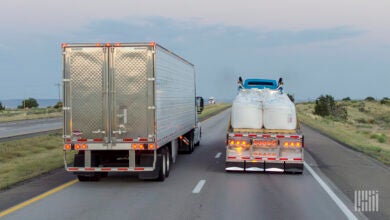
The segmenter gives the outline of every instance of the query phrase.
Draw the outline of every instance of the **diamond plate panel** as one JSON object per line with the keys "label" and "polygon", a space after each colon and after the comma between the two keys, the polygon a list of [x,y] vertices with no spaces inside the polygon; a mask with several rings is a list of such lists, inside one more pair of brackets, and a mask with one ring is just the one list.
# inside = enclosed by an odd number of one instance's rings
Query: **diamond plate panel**
{"label": "diamond plate panel", "polygon": [[104,93],[105,83],[104,77],[106,73],[105,66],[105,54],[103,48],[72,48],[70,55],[70,69],[69,67],[70,75],[71,115],[72,121],[71,123],[72,131],[78,134],[80,138],[100,138],[104,136],[102,133],[93,133],[93,131],[101,130],[105,130],[104,117],[105,112],[103,111],[105,103]]}
{"label": "diamond plate panel", "polygon": [[114,88],[112,99],[114,104],[112,119],[112,131],[114,136],[119,139],[126,137],[134,138],[139,137],[148,137],[149,115],[150,109],[148,109],[148,98],[153,100],[153,97],[148,94],[148,77],[153,75],[153,66],[152,51],[147,47],[123,47],[119,48],[115,48],[113,56],[113,83],[112,88]]}

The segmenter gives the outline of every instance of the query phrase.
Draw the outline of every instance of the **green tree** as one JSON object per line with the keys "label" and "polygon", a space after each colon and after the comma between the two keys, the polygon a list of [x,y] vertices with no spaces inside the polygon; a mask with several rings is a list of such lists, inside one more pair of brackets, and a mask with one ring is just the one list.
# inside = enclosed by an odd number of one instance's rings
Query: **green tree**
{"label": "green tree", "polygon": [[5,105],[4,107],[0,101],[0,111],[3,110],[5,110]]}
{"label": "green tree", "polygon": [[383,104],[390,105],[390,99],[387,97],[385,97],[379,101],[381,102],[379,103]]}
{"label": "green tree", "polygon": [[17,107],[20,109],[25,108],[35,108],[39,106],[39,105],[36,99],[32,98],[27,98],[29,99],[25,99],[23,100],[21,105]]}
{"label": "green tree", "polygon": [[324,95],[326,96],[321,95],[320,97],[316,99],[314,113],[323,117],[326,116],[330,116],[338,120],[346,120],[348,116],[348,114],[347,109],[345,105],[336,103],[333,96],[329,95]]}
{"label": "green tree", "polygon": [[315,103],[314,114],[322,116],[328,116],[332,114],[332,111],[335,107],[335,102],[333,96],[329,95],[324,95],[326,96],[321,95],[320,97],[316,99]]}
{"label": "green tree", "polygon": [[341,100],[343,101],[351,101],[351,98],[350,97],[346,97]]}
{"label": "green tree", "polygon": [[295,100],[294,95],[290,94],[287,94],[287,95],[292,102],[296,101]]}
{"label": "green tree", "polygon": [[375,101],[377,100],[373,97],[369,96],[364,100],[367,101]]}
{"label": "green tree", "polygon": [[59,109],[57,108],[62,108],[63,107],[63,103],[61,102],[57,102],[57,104],[53,106],[54,108]]}

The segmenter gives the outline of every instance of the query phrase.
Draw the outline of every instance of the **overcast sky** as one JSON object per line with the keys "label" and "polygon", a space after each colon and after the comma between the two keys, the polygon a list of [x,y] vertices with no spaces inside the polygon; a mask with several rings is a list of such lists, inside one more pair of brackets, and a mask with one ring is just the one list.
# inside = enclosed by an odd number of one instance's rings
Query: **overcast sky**
{"label": "overcast sky", "polygon": [[154,41],[184,57],[196,66],[198,94],[206,97],[213,96],[219,99],[232,99],[236,92],[236,78],[240,76],[249,77],[277,78],[281,76],[285,79],[285,90],[300,100],[314,99],[323,94],[329,94],[338,98],[349,97],[356,99],[372,96],[376,98],[390,97],[390,0],[242,0],[238,1],[186,0],[113,0],[109,1],[95,0],[57,0],[53,1],[41,0],[2,0],[0,11],[0,100],[28,97],[41,98],[56,98],[58,94],[55,84],[61,81],[61,54],[60,43],[65,42],[145,42]]}

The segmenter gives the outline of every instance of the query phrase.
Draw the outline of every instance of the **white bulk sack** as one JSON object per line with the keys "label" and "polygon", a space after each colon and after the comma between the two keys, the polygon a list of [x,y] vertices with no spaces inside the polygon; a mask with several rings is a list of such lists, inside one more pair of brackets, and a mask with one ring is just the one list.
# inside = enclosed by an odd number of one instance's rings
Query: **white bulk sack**
{"label": "white bulk sack", "polygon": [[262,112],[262,101],[264,100],[264,96],[262,91],[254,89],[249,90],[241,90],[234,101],[232,107],[231,124],[233,128],[241,128],[260,129],[263,127]]}
{"label": "white bulk sack", "polygon": [[297,123],[296,112],[295,105],[291,101],[286,94],[281,94],[275,93],[268,96],[265,100],[263,104],[263,121],[265,129],[287,129],[289,130],[296,129]]}

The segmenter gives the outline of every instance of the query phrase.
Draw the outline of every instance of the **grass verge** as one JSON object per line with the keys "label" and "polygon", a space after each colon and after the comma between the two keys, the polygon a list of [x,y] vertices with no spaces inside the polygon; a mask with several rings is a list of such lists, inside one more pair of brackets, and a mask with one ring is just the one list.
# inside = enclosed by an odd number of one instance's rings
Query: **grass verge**
{"label": "grass verge", "polygon": [[206,105],[202,113],[200,114],[199,115],[199,120],[202,121],[207,119],[231,107],[231,104],[225,103],[218,103],[220,104],[216,104]]}
{"label": "grass verge", "polygon": [[46,118],[61,117],[62,115],[62,109],[48,108],[34,108],[32,109],[24,109],[4,110],[0,111],[0,122],[18,121],[20,120],[39,119]]}
{"label": "grass verge", "polygon": [[[8,188],[14,184],[64,166],[62,144],[62,133],[56,133],[11,141],[3,142],[0,143],[0,189],[4,189]],[[204,120],[230,107],[230,104],[216,104],[206,106],[202,114],[199,115],[200,120]],[[69,163],[73,161],[71,155],[67,158]]]}
{"label": "grass verge", "polygon": [[52,134],[46,135],[0,143],[0,189],[7,188],[16,183],[33,177],[63,166],[62,138],[60,133],[56,133]]}
{"label": "grass verge", "polygon": [[329,117],[321,117],[313,114],[315,103],[301,103],[296,105],[299,119],[305,124],[318,130],[340,142],[356,150],[366,154],[376,159],[389,166],[390,164],[390,122],[388,117],[390,114],[390,106],[382,105],[378,102],[356,101],[342,102],[347,107],[348,115],[348,119],[344,121],[339,121]]}

